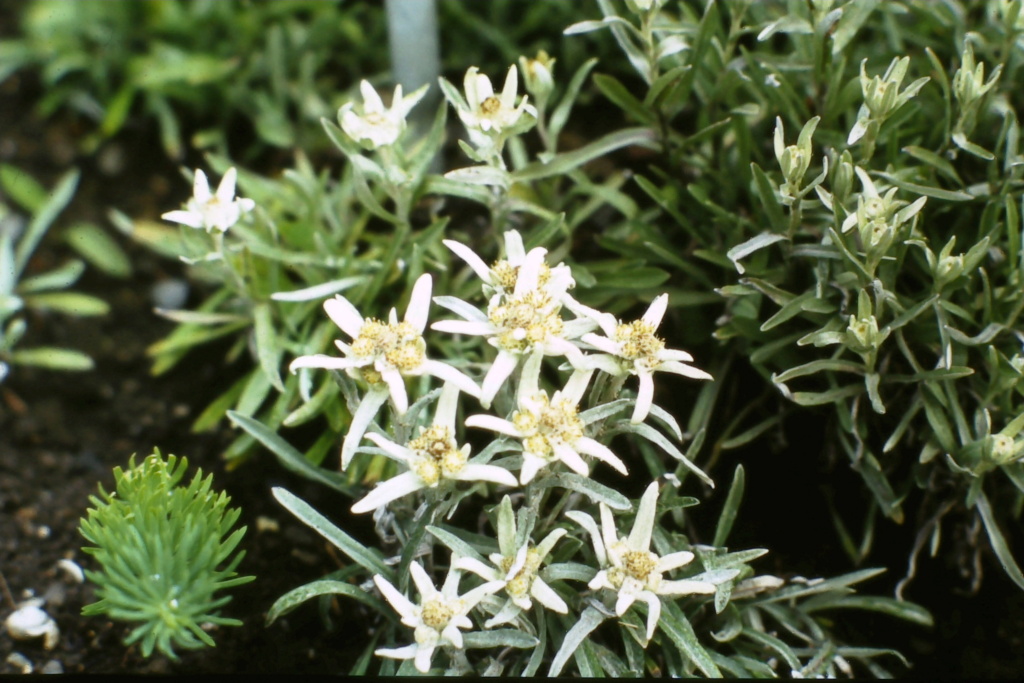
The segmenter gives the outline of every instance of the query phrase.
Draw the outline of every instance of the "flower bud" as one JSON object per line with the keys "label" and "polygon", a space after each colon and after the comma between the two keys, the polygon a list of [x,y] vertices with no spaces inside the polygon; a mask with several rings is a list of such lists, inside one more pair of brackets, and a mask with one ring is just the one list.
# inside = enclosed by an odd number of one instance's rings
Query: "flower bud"
{"label": "flower bud", "polygon": [[872,315],[862,318],[851,315],[847,331],[847,340],[846,344],[850,349],[860,353],[876,350],[882,341],[876,318]]}
{"label": "flower bud", "polygon": [[540,50],[534,59],[520,56],[519,61],[527,91],[534,99],[539,107],[544,107],[554,87],[553,78],[553,67],[556,61],[548,55],[546,51]]}

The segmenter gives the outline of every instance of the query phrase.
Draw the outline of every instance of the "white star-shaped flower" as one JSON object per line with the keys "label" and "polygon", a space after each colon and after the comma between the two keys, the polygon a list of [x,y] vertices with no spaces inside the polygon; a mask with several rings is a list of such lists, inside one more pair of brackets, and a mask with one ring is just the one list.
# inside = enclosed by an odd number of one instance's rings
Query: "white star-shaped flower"
{"label": "white star-shaped flower", "polygon": [[446,296],[434,299],[438,304],[461,316],[466,320],[438,321],[432,325],[432,329],[449,333],[486,336],[488,343],[497,348],[498,353],[483,381],[480,399],[483,406],[488,407],[499,389],[515,369],[522,356],[536,353],[566,356],[575,367],[583,361],[583,353],[571,342],[595,327],[595,322],[585,316],[566,321],[559,314],[568,300],[565,290],[572,281],[568,269],[550,268],[543,262],[547,251],[539,247],[525,254],[519,265],[512,265],[507,260],[500,270],[507,270],[504,278],[496,274],[498,269],[488,269],[477,256],[477,264],[470,262],[471,267],[489,271],[485,282],[496,291],[490,300],[487,315],[458,298]]}
{"label": "white star-shaped flower", "polygon": [[584,434],[585,422],[579,417],[578,406],[592,373],[591,370],[574,372],[564,388],[550,397],[538,387],[541,354],[534,354],[528,358],[524,366],[517,398],[517,409],[508,420],[489,415],[474,415],[466,419],[466,426],[486,429],[518,438],[522,442],[523,461],[519,482],[524,485],[530,482],[542,468],[556,462],[561,462],[580,475],[589,476],[589,468],[582,456],[589,455],[610,465],[623,474],[628,473],[624,464],[609,448]]}
{"label": "white star-shaped flower", "polygon": [[[446,246],[465,261],[483,282],[483,289],[486,299],[490,302],[499,296],[499,303],[514,294],[518,280],[518,276],[528,257],[520,234],[516,231],[512,230],[504,232],[505,258],[497,261],[489,267],[472,249],[462,243],[451,240],[442,240]],[[561,300],[563,304],[568,297],[567,290],[575,286],[569,267],[564,264],[549,267],[541,257],[537,257],[540,261],[538,277],[538,286],[554,298]],[[543,249],[538,247],[530,251],[530,255],[539,250],[541,254],[545,253]]]}
{"label": "white star-shaped flower", "polygon": [[527,96],[523,96],[517,107],[515,103],[518,85],[518,70],[513,64],[508,71],[500,96],[495,95],[490,79],[479,72],[476,66],[468,68],[464,78],[464,89],[468,109],[459,108],[458,113],[465,126],[473,133],[478,132],[488,136],[498,136],[524,129],[534,123],[537,114],[535,108],[527,103]]}
{"label": "white star-shaped flower", "polygon": [[653,373],[657,371],[673,373],[697,379],[713,380],[710,374],[686,364],[694,359],[690,354],[681,350],[665,349],[665,342],[654,334],[666,311],[668,295],[663,293],[653,301],[641,319],[628,323],[622,323],[609,314],[595,311],[591,313],[606,336],[589,333],[582,336],[581,341],[604,353],[586,356],[586,363],[616,376],[631,374],[639,376],[639,389],[631,422],[640,423],[646,418],[652,405],[654,388]]}
{"label": "white star-shaped flower", "polygon": [[408,397],[404,381],[405,377],[428,374],[453,384],[462,391],[475,397],[480,396],[480,389],[470,378],[449,365],[426,358],[426,345],[422,335],[427,322],[432,284],[430,274],[423,274],[414,285],[404,320],[399,323],[396,310],[392,308],[387,322],[364,318],[348,300],[339,294],[324,302],[324,309],[335,324],[353,339],[350,345],[337,339],[335,343],[345,356],[341,358],[320,354],[301,356],[289,365],[292,373],[301,368],[320,368],[346,371],[352,377],[366,381],[370,388],[352,417],[352,422],[342,447],[342,468],[347,467],[371,420],[389,396],[399,414],[404,414],[408,407]]}
{"label": "white star-shaped flower", "polygon": [[394,91],[391,108],[386,108],[378,94],[368,81],[361,80],[360,89],[364,102],[359,115],[355,110],[355,103],[351,102],[347,103],[340,108],[338,114],[341,127],[347,135],[367,149],[371,149],[394,144],[406,126],[406,117],[409,112],[422,98],[426,92],[427,86],[422,87],[407,97],[403,97],[402,85],[397,85]]}
{"label": "white star-shaped flower", "polygon": [[373,580],[384,597],[401,617],[401,622],[414,630],[414,643],[404,647],[390,649],[384,648],[374,651],[377,656],[404,660],[413,659],[417,670],[423,674],[429,671],[434,652],[439,647],[463,648],[462,629],[470,629],[473,625],[467,614],[486,596],[501,589],[503,583],[499,581],[485,583],[462,596],[458,596],[459,570],[450,569],[442,589],[438,591],[425,570],[416,562],[410,565],[410,574],[420,595],[420,604],[414,604],[381,575],[374,575]]}
{"label": "white star-shaped flower", "polygon": [[591,534],[597,558],[602,568],[588,585],[592,590],[607,589],[617,592],[615,611],[618,616],[623,615],[635,601],[640,600],[648,605],[646,639],[650,641],[660,617],[661,605],[659,596],[678,596],[694,594],[713,594],[717,588],[711,582],[692,580],[663,580],[662,574],[686,565],[695,558],[691,551],[682,551],[660,556],[650,551],[658,494],[658,483],[653,481],[642,496],[633,527],[628,537],[619,537],[611,510],[604,504],[600,503],[601,525],[600,535],[592,516],[575,510],[565,514],[582,526]]}
{"label": "white star-shaped flower", "polygon": [[222,233],[237,223],[242,214],[253,209],[255,205],[253,199],[234,198],[237,175],[237,170],[233,166],[225,173],[215,193],[211,193],[207,177],[202,170],[195,170],[192,196],[186,204],[186,209],[167,212],[162,215],[163,219],[195,228],[201,228],[209,232],[216,230]]}
{"label": "white star-shaped flower", "polygon": [[500,581],[508,598],[495,615],[484,623],[485,629],[512,622],[520,613],[532,609],[532,597],[548,608],[560,614],[568,613],[568,606],[561,598],[538,574],[545,557],[550,553],[558,539],[567,533],[565,529],[557,529],[548,534],[537,547],[532,547],[528,538],[517,549],[516,544],[517,528],[509,497],[505,496],[499,506],[498,539],[500,553],[491,554],[489,558],[494,566],[489,566],[474,558],[460,558],[454,563],[457,568],[471,571],[487,581]]}
{"label": "white star-shaped flower", "polygon": [[433,422],[429,427],[420,429],[420,434],[403,446],[374,433],[365,436],[383,449],[389,456],[405,464],[409,470],[377,485],[369,494],[352,506],[352,513],[364,513],[376,509],[396,499],[418,490],[437,487],[445,482],[460,481],[486,481],[513,487],[517,485],[516,477],[506,469],[497,466],[468,462],[470,447],[467,443],[460,448],[454,439],[458,389],[454,384],[446,382],[442,390]]}

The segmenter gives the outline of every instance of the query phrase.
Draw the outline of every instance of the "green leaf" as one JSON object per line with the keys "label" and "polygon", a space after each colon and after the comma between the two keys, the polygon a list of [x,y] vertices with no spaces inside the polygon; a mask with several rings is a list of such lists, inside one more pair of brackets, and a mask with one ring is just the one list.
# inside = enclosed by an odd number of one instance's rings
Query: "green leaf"
{"label": "green leaf", "polygon": [[985,493],[981,491],[975,503],[976,508],[980,514],[992,547],[1005,573],[1019,588],[1024,589],[1024,575],[1013,557],[1006,540],[998,526],[997,522]]}
{"label": "green leaf", "polygon": [[642,423],[626,425],[623,430],[640,436],[659,446],[675,459],[679,460],[682,464],[710,487],[714,488],[714,481],[697,466],[662,434],[648,425]]}
{"label": "green leaf", "polygon": [[33,219],[19,241],[15,251],[15,269],[16,279],[23,271],[40,240],[56,218],[71,200],[77,186],[80,175],[78,170],[74,169],[64,175],[52,192],[46,193],[47,197],[46,201],[34,211]]}
{"label": "green leaf", "polygon": [[562,175],[590,161],[621,148],[631,146],[639,146],[651,149],[657,148],[653,132],[647,128],[630,128],[610,133],[595,141],[575,150],[557,155],[547,163],[535,162],[512,173],[513,180],[517,182],[526,182],[557,175]]}
{"label": "green leaf", "polygon": [[886,597],[875,596],[826,595],[811,599],[804,603],[803,609],[808,613],[829,609],[856,609],[879,612],[926,627],[934,626],[934,621],[930,613],[922,607],[913,603]]}
{"label": "green leaf", "polygon": [[715,531],[713,545],[719,547],[725,546],[726,541],[735,521],[745,488],[745,471],[742,465],[737,465],[732,482]]}
{"label": "green leaf", "polygon": [[17,204],[31,214],[35,214],[42,208],[46,201],[48,193],[38,182],[27,173],[13,166],[6,164],[0,164],[0,185],[5,193]]}
{"label": "green leaf", "polygon": [[545,477],[534,483],[537,488],[546,488],[559,487],[575,491],[582,494],[596,503],[604,503],[610,508],[616,510],[631,510],[632,506],[628,498],[615,490],[591,479],[572,472],[563,472],[558,474]]}
{"label": "green leaf", "polygon": [[843,387],[838,387],[822,392],[793,392],[789,398],[799,405],[810,406],[828,404],[834,403],[843,398],[859,395],[864,391],[864,385],[850,385]]}
{"label": "green leaf", "polygon": [[752,162],[751,168],[755,181],[755,188],[769,219],[769,227],[778,230],[784,229],[786,224],[781,205],[771,182],[760,166]]}
{"label": "green leaf", "polygon": [[108,275],[119,278],[125,278],[131,275],[132,270],[130,261],[127,255],[110,235],[106,231],[91,223],[79,223],[67,229],[64,235],[66,242],[87,261],[92,265]]}
{"label": "green leaf", "polygon": [[273,453],[284,468],[306,478],[323,484],[348,496],[354,496],[354,488],[345,483],[347,479],[342,475],[313,465],[296,449],[289,444],[277,434],[258,421],[234,411],[227,411],[227,417],[261,443]]}
{"label": "green leaf", "polygon": [[442,527],[434,526],[426,526],[427,531],[456,555],[463,557],[473,558],[486,563],[485,557],[468,543],[449,531]]}
{"label": "green leaf", "polygon": [[588,606],[580,615],[576,623],[566,633],[558,650],[555,654],[548,672],[548,677],[555,677],[559,675],[567,662],[584,641],[607,617],[592,606]]}
{"label": "green leaf", "polygon": [[786,241],[788,238],[783,235],[769,233],[765,232],[747,240],[740,244],[733,247],[727,251],[726,255],[734,264],[739,274],[743,274],[746,271],[739,261],[749,255],[772,244],[781,241]]}
{"label": "green leaf", "polygon": [[308,600],[323,595],[345,595],[365,604],[393,621],[397,621],[394,610],[370,592],[364,590],[357,585],[335,580],[316,580],[287,592],[275,601],[267,613],[265,621],[265,626],[270,626],[275,621]]}
{"label": "green leaf", "polygon": [[484,631],[474,631],[466,633],[463,637],[465,649],[478,648],[494,648],[509,647],[523,649],[536,647],[539,643],[539,639],[524,632],[516,629],[507,628]]}
{"label": "green leaf", "polygon": [[393,571],[386,565],[378,554],[367,548],[336,526],[306,503],[282,487],[274,487],[271,492],[277,500],[300,520],[319,533],[355,562],[372,573],[381,575],[389,580],[393,579]]}
{"label": "green leaf", "polygon": [[922,185],[904,180],[896,175],[880,172],[875,174],[888,181],[901,189],[920,195],[931,197],[948,201],[969,201],[975,198],[971,195],[961,191],[953,191],[935,187]]}
{"label": "green leaf", "polygon": [[94,369],[94,363],[90,357],[83,353],[75,350],[51,347],[37,347],[30,349],[20,349],[10,352],[9,360],[12,364],[42,367],[49,369],[67,371],[85,371]]}
{"label": "green leaf", "polygon": [[[58,268],[51,271],[23,279],[18,285],[17,289],[20,294],[26,294],[49,290],[60,290],[68,288],[76,282],[84,271],[85,265],[81,260],[75,259],[64,264]],[[10,263],[10,257],[0,259],[0,268]],[[0,293],[7,289],[7,283],[0,284]],[[13,271],[6,271],[12,275]]]}
{"label": "green leaf", "polygon": [[651,126],[655,120],[653,113],[638,99],[631,94],[629,90],[617,79],[610,75],[596,73],[593,77],[593,82],[604,95],[613,103],[640,123]]}
{"label": "green leaf", "polygon": [[860,29],[861,29],[878,5],[880,0],[861,0],[843,7],[843,12],[837,23],[832,38],[832,57],[839,57],[844,51]]}
{"label": "green leaf", "polygon": [[706,649],[699,642],[691,624],[675,602],[667,600],[663,602],[663,608],[658,628],[670,638],[677,646],[682,654],[695,664],[706,677],[721,677],[721,672]]}
{"label": "green leaf", "polygon": [[76,292],[44,292],[24,296],[26,307],[41,310],[51,310],[82,317],[105,315],[109,312],[109,305],[100,298]]}
{"label": "green leaf", "polygon": [[284,392],[284,386],[280,374],[280,362],[282,351],[276,332],[271,305],[265,302],[260,302],[255,304],[253,311],[254,321],[254,333],[257,353],[261,369],[272,385],[278,392]]}

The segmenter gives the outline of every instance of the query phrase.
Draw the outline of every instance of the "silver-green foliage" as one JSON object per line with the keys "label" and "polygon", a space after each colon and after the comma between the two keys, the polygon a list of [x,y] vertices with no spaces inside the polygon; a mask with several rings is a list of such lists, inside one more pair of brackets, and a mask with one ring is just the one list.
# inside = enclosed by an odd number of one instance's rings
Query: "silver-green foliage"
{"label": "silver-green foliage", "polygon": [[[43,238],[73,197],[79,178],[77,169],[66,173],[49,192],[24,172],[11,166],[1,165],[0,170],[0,263],[0,383],[9,374],[11,365],[35,366],[64,371],[81,371],[93,368],[93,360],[78,350],[46,346],[19,348],[28,328],[26,312],[52,312],[75,316],[105,315],[109,308],[105,302],[93,296],[71,290],[85,271],[86,263],[81,259],[73,259],[46,272],[31,272],[30,261]],[[122,274],[128,266],[125,255],[97,226],[82,223],[68,230],[65,234],[72,247],[89,261],[109,273]],[[16,205],[31,215],[27,220],[16,210]]]}
{"label": "silver-green foliage", "polygon": [[92,506],[80,523],[80,532],[92,545],[82,549],[98,562],[98,570],[86,570],[86,578],[97,585],[98,601],[82,608],[85,615],[107,615],[112,619],[138,624],[125,640],[126,646],[141,641],[142,654],[149,657],[155,649],[176,660],[175,648],[194,649],[216,645],[204,625],[242,625],[240,620],[220,616],[220,610],[232,597],[213,595],[218,591],[253,581],[255,576],[238,576],[235,570],[246,552],[233,553],[247,530],[243,527],[232,532],[241,510],[228,508],[230,497],[212,490],[212,474],[203,479],[200,469],[187,486],[179,485],[188,466],[187,459],[161,455],[157,450],[137,465],[131,457],[126,471],[115,467],[115,492],[107,493],[100,485],[100,497],[90,496]]}

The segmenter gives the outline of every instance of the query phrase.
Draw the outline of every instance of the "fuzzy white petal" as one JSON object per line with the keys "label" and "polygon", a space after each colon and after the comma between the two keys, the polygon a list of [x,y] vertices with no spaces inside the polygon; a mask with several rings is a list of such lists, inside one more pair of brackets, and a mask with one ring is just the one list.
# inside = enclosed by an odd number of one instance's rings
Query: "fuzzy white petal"
{"label": "fuzzy white petal", "polygon": [[426,326],[431,299],[432,279],[429,273],[424,273],[417,280],[413,288],[404,320],[408,323],[418,332],[422,333]]}
{"label": "fuzzy white petal", "polygon": [[350,358],[341,358],[330,356],[323,354],[315,354],[313,355],[302,356],[293,360],[289,367],[290,371],[294,373],[296,370],[304,368],[315,368],[339,370],[343,370],[353,368],[365,364]]}
{"label": "fuzzy white petal", "polygon": [[490,269],[484,261],[471,249],[462,243],[451,240],[442,240],[442,243],[467,263],[480,279],[489,284],[491,283],[491,273]]}
{"label": "fuzzy white petal", "polygon": [[164,213],[161,217],[166,220],[182,224],[192,228],[199,228],[203,227],[203,220],[202,215],[193,211],[176,210]]}
{"label": "fuzzy white petal", "polygon": [[216,192],[216,199],[223,203],[230,204],[234,199],[235,190],[237,175],[237,171],[233,166],[223,176]]}
{"label": "fuzzy white petal", "polygon": [[373,581],[389,604],[394,608],[403,619],[415,619],[415,606],[396,588],[381,575],[374,575]]}
{"label": "fuzzy white petal", "polygon": [[389,393],[381,388],[373,387],[363,398],[353,415],[349,430],[343,442],[341,455],[342,461],[342,470],[347,468],[368,426],[375,416],[377,412],[387,399]]}
{"label": "fuzzy white petal", "polygon": [[658,564],[657,571],[662,572],[670,571],[690,563],[695,557],[693,553],[689,551],[679,551],[661,557]]}
{"label": "fuzzy white petal", "polygon": [[547,461],[531,453],[523,453],[523,463],[521,468],[519,481],[523,485],[529,484],[540,470],[548,464]]}
{"label": "fuzzy white petal", "polygon": [[486,429],[511,436],[516,437],[523,437],[522,432],[512,423],[506,420],[491,415],[482,414],[470,416],[465,420],[465,426]]}
{"label": "fuzzy white petal", "polygon": [[377,485],[372,491],[352,506],[351,511],[355,514],[360,514],[374,510],[388,503],[425,487],[423,480],[412,472],[405,472]]}
{"label": "fuzzy white petal", "polygon": [[660,325],[667,307],[668,299],[668,294],[661,294],[652,302],[642,318],[644,322],[656,328]]}
{"label": "fuzzy white petal", "polygon": [[627,542],[630,548],[635,551],[649,551],[651,538],[656,516],[656,508],[658,496],[658,484],[655,480],[649,485],[642,496],[635,521]]}
{"label": "fuzzy white petal", "polygon": [[334,298],[326,300],[323,305],[325,312],[338,327],[352,338],[357,338],[364,324],[364,320],[357,310],[347,299],[337,294]]}
{"label": "fuzzy white petal", "polygon": [[531,586],[530,594],[543,605],[551,610],[561,614],[566,614],[568,611],[568,606],[556,592],[546,583],[540,577],[536,577]]}
{"label": "fuzzy white petal", "polygon": [[672,595],[677,596],[695,594],[711,594],[715,593],[716,589],[715,585],[708,582],[692,580],[680,580],[676,581],[662,581],[658,588],[659,595]]}
{"label": "fuzzy white petal", "polygon": [[441,362],[427,359],[423,362],[415,374],[428,374],[442,380],[446,383],[455,386],[459,390],[475,398],[479,398],[481,393],[480,387],[467,376],[457,369],[451,366]]}
{"label": "fuzzy white petal", "polygon": [[461,481],[486,481],[512,487],[515,487],[518,483],[516,477],[509,471],[497,466],[476,464],[465,464],[463,468],[454,478]]}
{"label": "fuzzy white petal", "polygon": [[709,373],[677,361],[668,360],[660,363],[654,368],[659,371],[669,372],[696,379],[707,380],[713,380],[713,378]]}
{"label": "fuzzy white petal", "polygon": [[491,403],[498,391],[515,369],[518,363],[518,357],[502,350],[497,355],[484,379],[480,396],[480,401],[484,408],[489,408]]}
{"label": "fuzzy white petal", "polygon": [[653,400],[654,384],[651,372],[638,372],[639,388],[633,413],[631,417],[631,423],[636,424],[643,422],[646,418],[650,410]]}
{"label": "fuzzy white petal", "polygon": [[575,449],[581,453],[594,457],[611,466],[624,475],[628,474],[628,470],[622,460],[615,455],[609,448],[589,437],[583,437],[574,442]]}

